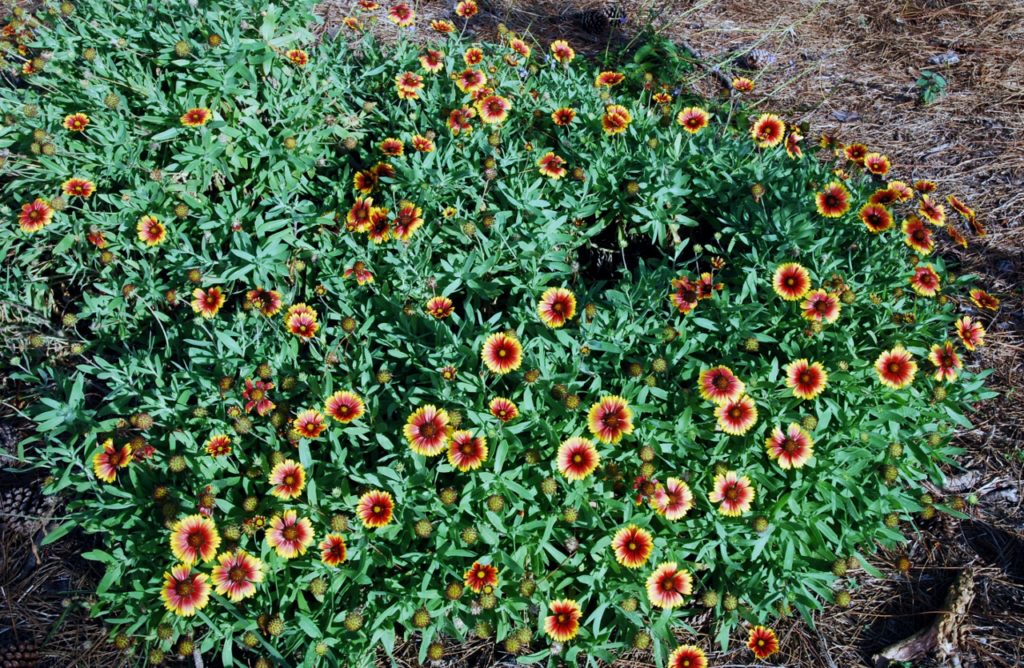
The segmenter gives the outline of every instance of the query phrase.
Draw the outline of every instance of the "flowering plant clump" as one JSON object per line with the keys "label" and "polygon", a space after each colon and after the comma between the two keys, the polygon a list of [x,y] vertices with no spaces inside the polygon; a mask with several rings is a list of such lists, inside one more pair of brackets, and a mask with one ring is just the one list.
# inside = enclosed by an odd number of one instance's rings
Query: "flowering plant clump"
{"label": "flowering plant clump", "polygon": [[[106,566],[93,612],[115,626],[114,643],[156,664],[177,651],[216,653],[225,664],[335,665],[415,637],[422,661],[471,636],[493,637],[524,663],[610,659],[625,648],[651,646],[659,664],[705,666],[704,648],[674,640],[689,618],[711,608],[724,645],[740,623],[751,651],[762,659],[780,648],[770,620],[794,608],[805,615],[831,601],[849,560],[903,539],[899,527],[928,506],[919,494],[956,452],[949,442],[972,403],[990,396],[970,359],[999,300],[949,270],[964,224],[983,235],[977,215],[953,195],[942,200],[931,183],[895,181],[885,156],[826,136],[815,144],[776,114],[750,114],[734,99],[710,103],[680,86],[680,73],[615,61],[594,68],[561,39],[546,47],[505,31],[498,43],[468,43],[452,21],[419,21],[410,5],[359,1],[335,41],[314,39],[310,4],[220,0],[205,4],[84,1],[33,28],[20,89],[3,89],[1,247],[5,254],[3,298],[37,314],[11,359],[11,378],[39,398],[26,410],[36,427],[25,448],[52,473],[47,490],[72,498],[67,520],[49,541],[80,525],[103,544],[84,556]],[[366,30],[378,19],[431,37],[380,45]],[[453,10],[460,21],[473,20],[476,3],[464,0]]]}

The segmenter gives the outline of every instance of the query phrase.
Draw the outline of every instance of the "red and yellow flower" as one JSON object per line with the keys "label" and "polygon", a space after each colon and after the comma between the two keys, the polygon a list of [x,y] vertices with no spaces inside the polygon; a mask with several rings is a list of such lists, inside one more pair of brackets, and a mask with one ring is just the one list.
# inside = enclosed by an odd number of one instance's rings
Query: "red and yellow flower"
{"label": "red and yellow flower", "polygon": [[270,521],[265,536],[267,544],[274,549],[281,558],[289,559],[303,555],[314,540],[314,532],[309,518],[299,518],[296,510],[285,510],[281,514],[273,516]]}
{"label": "red and yellow flower", "polygon": [[739,476],[735,471],[728,471],[723,474],[716,475],[713,481],[713,487],[708,499],[713,503],[721,503],[717,511],[724,516],[735,517],[749,511],[755,496],[755,491],[748,476]]}
{"label": "red and yellow flower", "polygon": [[838,295],[821,289],[817,289],[810,292],[802,304],[803,315],[806,319],[826,323],[834,323],[840,315],[841,305]]}
{"label": "red and yellow flower", "polygon": [[409,27],[414,24],[416,15],[414,10],[405,2],[401,2],[391,7],[388,12],[388,20],[400,27]]}
{"label": "red and yellow flower", "polygon": [[451,316],[454,310],[454,305],[451,299],[445,296],[435,296],[428,300],[425,305],[425,311],[434,318],[439,320]]}
{"label": "red and yellow flower", "polygon": [[579,631],[582,613],[579,605],[576,601],[569,599],[552,600],[548,605],[551,613],[545,618],[545,632],[549,637],[558,642],[567,642],[576,637]]}
{"label": "red and yellow flower", "polygon": [[773,290],[783,299],[787,301],[796,301],[802,299],[811,288],[811,278],[808,270],[798,263],[785,263],[778,266],[773,274],[772,283]]}
{"label": "red and yellow flower", "polygon": [[205,608],[209,601],[210,587],[207,574],[193,573],[189,565],[177,565],[172,568],[170,572],[164,572],[164,584],[161,590],[161,597],[167,610],[179,616],[186,617],[192,616],[199,610]]}
{"label": "red and yellow flower", "polygon": [[403,433],[412,451],[418,454],[429,457],[435,456],[444,451],[448,438],[448,429],[450,421],[447,411],[428,404],[420,407],[409,416],[403,429]]}
{"label": "red and yellow flower", "polygon": [[744,394],[734,399],[726,401],[716,406],[715,414],[719,428],[726,433],[735,436],[741,436],[748,432],[757,421],[758,413],[754,400],[748,395]]}
{"label": "red and yellow flower", "polygon": [[400,99],[419,100],[419,92],[424,88],[424,81],[422,76],[413,72],[407,71],[399,74],[395,78],[395,82],[397,94]]}
{"label": "red and yellow flower", "polygon": [[752,93],[754,90],[754,82],[745,77],[733,77],[732,84],[732,89],[738,93]]}
{"label": "red and yellow flower", "polygon": [[693,494],[685,481],[670,476],[664,484],[658,483],[649,503],[655,511],[670,521],[674,521],[683,518],[693,506]]}
{"label": "red and yellow flower", "polygon": [[478,562],[474,562],[470,568],[465,571],[464,576],[464,584],[475,592],[480,593],[487,587],[494,588],[498,587],[499,577],[499,571],[496,566],[489,564],[482,564]]}
{"label": "red and yellow flower", "polygon": [[478,11],[478,6],[475,0],[461,0],[456,4],[455,11],[456,15],[464,19],[468,19],[476,15]]}
{"label": "red and yellow flower", "polygon": [[448,115],[448,128],[453,135],[464,134],[470,134],[473,130],[473,125],[469,122],[476,117],[476,110],[472,107],[462,107],[458,109],[453,109]]}
{"label": "red and yellow flower", "polygon": [[863,165],[865,157],[868,154],[869,150],[867,146],[861,143],[854,143],[846,146],[844,149],[845,156],[849,161],[859,165]]}
{"label": "red and yellow flower", "polygon": [[893,219],[892,215],[887,208],[881,205],[868,203],[860,209],[859,216],[861,220],[871,233],[878,234],[891,228],[893,224]]}
{"label": "red and yellow flower", "polygon": [[596,76],[594,85],[597,87],[606,87],[610,88],[620,84],[625,80],[625,75],[621,73],[613,71],[602,71]]}
{"label": "red and yellow flower", "polygon": [[161,244],[166,240],[167,233],[166,228],[155,215],[145,215],[139,218],[136,228],[138,239],[151,247]]}
{"label": "red and yellow flower", "polygon": [[241,550],[219,554],[218,563],[211,572],[211,579],[219,595],[226,595],[232,602],[238,602],[255,594],[257,585],[264,580],[264,566],[261,560]]}
{"label": "red and yellow flower", "polygon": [[484,363],[491,372],[500,375],[506,374],[519,368],[522,363],[522,345],[516,338],[508,333],[501,332],[489,335],[482,346],[481,357]]}
{"label": "red and yellow flower", "polygon": [[600,458],[597,450],[590,440],[580,437],[572,437],[567,439],[560,445],[557,455],[557,464],[559,471],[565,478],[575,481],[583,480],[594,472],[600,463]]}
{"label": "red and yellow flower", "polygon": [[849,211],[851,206],[850,193],[842,183],[838,181],[827,183],[822,191],[817,193],[815,197],[816,207],[819,214],[828,218],[837,218],[843,216]]}
{"label": "red and yellow flower", "polygon": [[926,297],[934,297],[939,291],[941,287],[941,281],[939,276],[932,265],[924,263],[916,266],[914,272],[908,280],[913,290],[919,295]]}
{"label": "red and yellow flower", "polygon": [[897,345],[891,350],[882,352],[876,360],[874,367],[881,383],[893,389],[901,389],[908,386],[913,382],[917,369],[917,365],[912,356],[902,345]]}
{"label": "red and yellow flower", "polygon": [[231,453],[232,449],[231,440],[227,434],[214,434],[206,441],[205,450],[209,455],[216,457],[221,456],[225,456]]}
{"label": "red and yellow flower", "polygon": [[877,152],[870,152],[864,155],[863,161],[865,169],[871,174],[884,177],[889,171],[891,167],[891,163],[887,157]]}
{"label": "red and yellow flower", "polygon": [[950,194],[946,198],[947,203],[969,223],[973,223],[976,219],[976,212],[954,195]]}
{"label": "red and yellow flower", "polygon": [[956,380],[959,372],[962,368],[962,363],[951,342],[946,340],[942,345],[936,344],[932,345],[929,355],[929,359],[936,368],[934,378],[938,381],[952,382]]}
{"label": "red and yellow flower", "polygon": [[380,490],[371,490],[363,494],[358,501],[356,511],[363,525],[368,528],[379,528],[390,524],[393,518],[394,508],[394,499],[390,493]]}
{"label": "red and yellow flower", "polygon": [[282,297],[280,292],[276,290],[268,290],[258,287],[247,292],[246,297],[253,307],[259,310],[261,314],[267,317],[272,317],[278,313],[282,306]]}
{"label": "red and yellow flower", "polygon": [[455,79],[456,85],[461,92],[472,94],[485,88],[487,83],[487,75],[480,70],[469,68],[457,74]]}
{"label": "red and yellow flower", "polygon": [[685,107],[676,115],[676,122],[687,132],[691,134],[696,134],[709,125],[709,115],[707,111],[699,107]]}
{"label": "red and yellow flower", "polygon": [[427,49],[424,54],[419,57],[419,61],[422,68],[429,73],[436,73],[440,71],[444,68],[444,56],[443,52],[431,49]]}
{"label": "red and yellow flower", "polygon": [[563,178],[567,173],[567,169],[564,167],[565,163],[565,159],[552,152],[548,152],[537,160],[538,171],[543,175],[556,180]]}
{"label": "red and yellow flower", "polygon": [[692,645],[683,645],[676,648],[669,657],[667,664],[667,668],[708,668],[706,656],[703,650],[696,646]]}
{"label": "red and yellow flower", "polygon": [[509,48],[518,54],[525,58],[529,58],[532,54],[532,50],[528,44],[523,40],[516,37],[514,37],[509,40]]}
{"label": "red and yellow flower", "polygon": [[243,389],[242,396],[245,401],[245,411],[248,413],[255,409],[260,416],[265,416],[277,406],[269,399],[269,392],[274,389],[274,384],[268,381],[260,380],[253,381],[251,378],[247,378]]}
{"label": "red and yellow flower", "polygon": [[126,467],[133,459],[131,445],[126,444],[119,449],[114,446],[112,439],[108,438],[101,446],[101,450],[93,456],[93,467],[94,473],[99,480],[108,483],[112,483],[116,480],[117,469]]}
{"label": "red and yellow flower", "polygon": [[269,494],[279,498],[287,500],[296,498],[300,496],[305,486],[306,478],[304,467],[299,463],[289,459],[285,459],[274,466],[267,481],[273,486]]}
{"label": "red and yellow flower", "polygon": [[347,560],[347,547],[345,541],[344,536],[338,533],[328,533],[318,546],[321,553],[321,562],[330,567],[335,567],[343,563]]}
{"label": "red and yellow flower", "polygon": [[483,62],[483,49],[475,46],[471,46],[462,53],[462,58],[466,65],[470,66],[479,65]]}
{"label": "red and yellow flower", "polygon": [[971,301],[979,308],[995,311],[999,310],[1000,304],[999,299],[991,295],[982,289],[978,288],[972,288],[969,293]]}
{"label": "red and yellow flower", "polygon": [[763,626],[754,626],[749,633],[747,647],[754,653],[755,657],[762,660],[767,658],[779,651],[779,644],[775,632],[772,630]]}
{"label": "red and yellow flower", "polygon": [[672,279],[671,283],[673,291],[670,295],[670,300],[676,307],[679,312],[685,315],[695,308],[700,298],[699,284],[694,283],[687,275]]}
{"label": "red and yellow flower", "polygon": [[635,525],[630,525],[616,532],[613,538],[611,546],[617,562],[626,568],[635,569],[643,567],[651,556],[653,549],[653,538],[650,532]]}
{"label": "red and yellow flower", "polygon": [[427,153],[432,152],[436,150],[435,144],[432,140],[425,136],[417,134],[413,136],[410,143],[416,152]]}
{"label": "red and yellow flower", "polygon": [[486,124],[496,124],[504,122],[507,118],[512,106],[511,101],[503,96],[495,95],[490,95],[479,100],[476,104],[482,122]]}
{"label": "red and yellow flower", "polygon": [[550,45],[550,52],[553,59],[560,64],[569,64],[575,57],[575,52],[566,40],[555,40]]}
{"label": "red and yellow flower", "polygon": [[295,48],[296,49],[291,49],[286,52],[286,56],[292,64],[298,67],[303,67],[308,64],[309,58],[307,52],[301,49]]}
{"label": "red and yellow flower", "polygon": [[803,152],[800,143],[803,139],[803,137],[798,130],[794,129],[786,136],[785,144],[785,148],[787,155],[794,160],[803,158]]}
{"label": "red and yellow flower", "polygon": [[304,303],[300,303],[290,306],[285,315],[285,325],[289,332],[303,339],[309,339],[313,337],[319,329],[318,317],[316,311]]}
{"label": "red and yellow flower", "polygon": [[87,114],[79,112],[65,116],[63,123],[63,127],[70,132],[79,132],[84,131],[91,121]]}
{"label": "red and yellow flower", "polygon": [[624,106],[618,105],[610,105],[606,108],[602,118],[602,128],[605,134],[612,136],[625,132],[632,121],[632,117],[630,113]]}
{"label": "red and yellow flower", "polygon": [[645,585],[650,603],[657,608],[670,609],[683,605],[684,597],[692,594],[692,577],[686,569],[680,569],[675,562],[665,562],[658,566],[647,579]]}
{"label": "red and yellow flower", "polygon": [[806,359],[797,359],[786,366],[786,386],[792,389],[793,396],[801,399],[810,400],[815,398],[823,392],[827,384],[828,374],[822,364],[818,362],[810,362]]}
{"label": "red and yellow flower", "polygon": [[785,432],[777,426],[766,440],[766,446],[768,457],[773,460],[777,460],[779,465],[782,469],[801,468],[813,455],[813,440],[808,432],[796,423],[791,423]]}
{"label": "red and yellow flower", "polygon": [[[350,232],[361,233],[368,231],[370,223],[370,212],[373,206],[373,199],[368,197],[357,197],[346,215],[346,227]],[[363,190],[357,183],[356,190]],[[373,191],[373,186],[370,186],[369,191]]]}
{"label": "red and yellow flower", "polygon": [[194,312],[207,319],[215,317],[225,302],[226,298],[220,287],[212,287],[206,290],[198,288],[194,289],[192,293],[193,298],[191,305]]}
{"label": "red and yellow flower", "polygon": [[934,249],[934,244],[931,231],[923,221],[916,216],[911,215],[902,222],[902,229],[906,245],[921,255],[928,255],[932,253]]}
{"label": "red and yellow flower", "polygon": [[41,230],[52,222],[54,211],[47,201],[37,197],[33,202],[23,204],[19,216],[19,225],[21,230],[26,233],[32,233]]}
{"label": "red and yellow flower", "polygon": [[961,316],[955,323],[955,327],[958,335],[963,344],[968,351],[974,351],[978,347],[984,345],[985,330],[981,323],[970,316]]}
{"label": "red and yellow flower", "polygon": [[339,423],[346,424],[351,422],[361,417],[365,412],[365,405],[362,399],[356,394],[350,391],[338,391],[333,394],[325,401],[324,412]]}
{"label": "red and yellow flower", "polygon": [[508,399],[503,397],[495,397],[490,401],[488,406],[491,414],[503,422],[508,422],[519,416],[518,408],[515,403]]}
{"label": "red and yellow flower", "polygon": [[411,202],[403,200],[399,204],[399,208],[396,213],[394,228],[394,236],[401,241],[407,242],[416,231],[423,225],[424,221],[422,214],[422,209]]}
{"label": "red and yellow flower", "polygon": [[67,196],[75,196],[84,198],[88,198],[95,192],[96,186],[92,181],[77,177],[73,177],[63,182],[61,188],[63,193]]}
{"label": "red and yellow flower", "polygon": [[617,444],[625,435],[633,434],[634,426],[632,420],[633,414],[628,402],[620,396],[614,395],[606,395],[590,407],[588,414],[588,429],[600,442],[608,444]]}
{"label": "red and yellow flower", "polygon": [[188,109],[179,119],[181,125],[187,127],[199,127],[203,126],[210,121],[212,117],[212,113],[210,109],[202,107]]}
{"label": "red and yellow flower", "polygon": [[737,399],[745,391],[745,384],[726,366],[717,366],[700,372],[698,379],[698,390],[701,397],[705,400],[720,404]]}
{"label": "red and yellow flower", "polygon": [[751,126],[751,136],[756,145],[760,148],[771,148],[776,146],[784,140],[785,124],[779,116],[767,113],[759,116]]}
{"label": "red and yellow flower", "polygon": [[918,211],[919,215],[928,222],[936,226],[941,226],[945,225],[945,220],[946,216],[944,206],[934,202],[926,195],[922,195]]}
{"label": "red and yellow flower", "polygon": [[542,322],[549,328],[559,328],[575,317],[577,304],[574,294],[568,289],[557,287],[547,288],[541,297],[537,307],[537,312]]}
{"label": "red and yellow flower", "polygon": [[392,137],[387,137],[379,143],[378,147],[382,154],[389,157],[400,157],[404,155],[404,143],[399,139]]}
{"label": "red and yellow flower", "polygon": [[469,430],[459,430],[452,434],[449,444],[447,457],[450,464],[461,472],[466,472],[477,469],[486,461],[488,454],[488,448],[485,436],[475,435]]}
{"label": "red and yellow flower", "polygon": [[368,226],[366,231],[369,239],[375,244],[382,244],[393,236],[389,218],[389,209],[381,207],[372,207],[369,212]]}
{"label": "red and yellow flower", "polygon": [[570,125],[576,117],[577,113],[574,109],[567,107],[561,107],[552,112],[551,117],[554,123],[558,126],[564,127]]}
{"label": "red and yellow flower", "polygon": [[186,517],[176,522],[171,529],[170,546],[173,555],[184,564],[189,566],[200,561],[207,562],[215,558],[217,549],[222,541],[213,521],[207,517],[198,514]]}

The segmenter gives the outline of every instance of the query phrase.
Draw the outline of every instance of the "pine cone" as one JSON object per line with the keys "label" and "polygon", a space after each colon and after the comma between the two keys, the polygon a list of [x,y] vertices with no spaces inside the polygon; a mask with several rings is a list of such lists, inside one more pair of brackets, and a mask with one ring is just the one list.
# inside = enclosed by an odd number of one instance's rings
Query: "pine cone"
{"label": "pine cone", "polygon": [[20,642],[14,644],[5,646],[0,649],[0,668],[34,668],[39,665],[40,659],[40,654],[37,647],[34,643],[26,642]]}
{"label": "pine cone", "polygon": [[48,497],[43,495],[38,485],[11,488],[0,493],[0,524],[7,529],[21,534],[25,536],[33,536],[42,526],[54,505],[55,497]]}
{"label": "pine cone", "polygon": [[572,19],[578,27],[592,34],[599,35],[607,33],[614,27],[625,22],[627,15],[624,8],[616,2],[608,2],[598,8],[589,9],[574,13]]}
{"label": "pine cone", "polygon": [[7,422],[0,422],[0,449],[13,454],[16,450],[18,442],[18,435],[14,428]]}
{"label": "pine cone", "polygon": [[758,70],[766,68],[772,65],[776,62],[776,56],[770,52],[762,49],[753,49],[739,55],[736,62],[739,67],[750,70]]}

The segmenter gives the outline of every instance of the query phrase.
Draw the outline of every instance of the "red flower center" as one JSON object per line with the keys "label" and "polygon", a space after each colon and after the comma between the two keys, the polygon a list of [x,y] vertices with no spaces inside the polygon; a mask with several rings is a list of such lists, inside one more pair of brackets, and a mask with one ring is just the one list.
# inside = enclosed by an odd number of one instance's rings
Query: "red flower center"
{"label": "red flower center", "polygon": [[294,526],[290,526],[285,528],[282,532],[284,538],[289,541],[293,541],[297,539],[299,534],[298,528]]}
{"label": "red flower center", "polygon": [[179,582],[175,585],[175,592],[178,596],[185,597],[190,596],[193,592],[193,584],[189,581],[185,581]]}
{"label": "red flower center", "polygon": [[199,548],[203,546],[206,541],[201,533],[193,533],[188,536],[187,542],[190,546],[194,548]]}
{"label": "red flower center", "polygon": [[235,566],[229,570],[229,579],[233,582],[239,583],[244,581],[246,578],[246,574],[245,570],[240,566]]}

